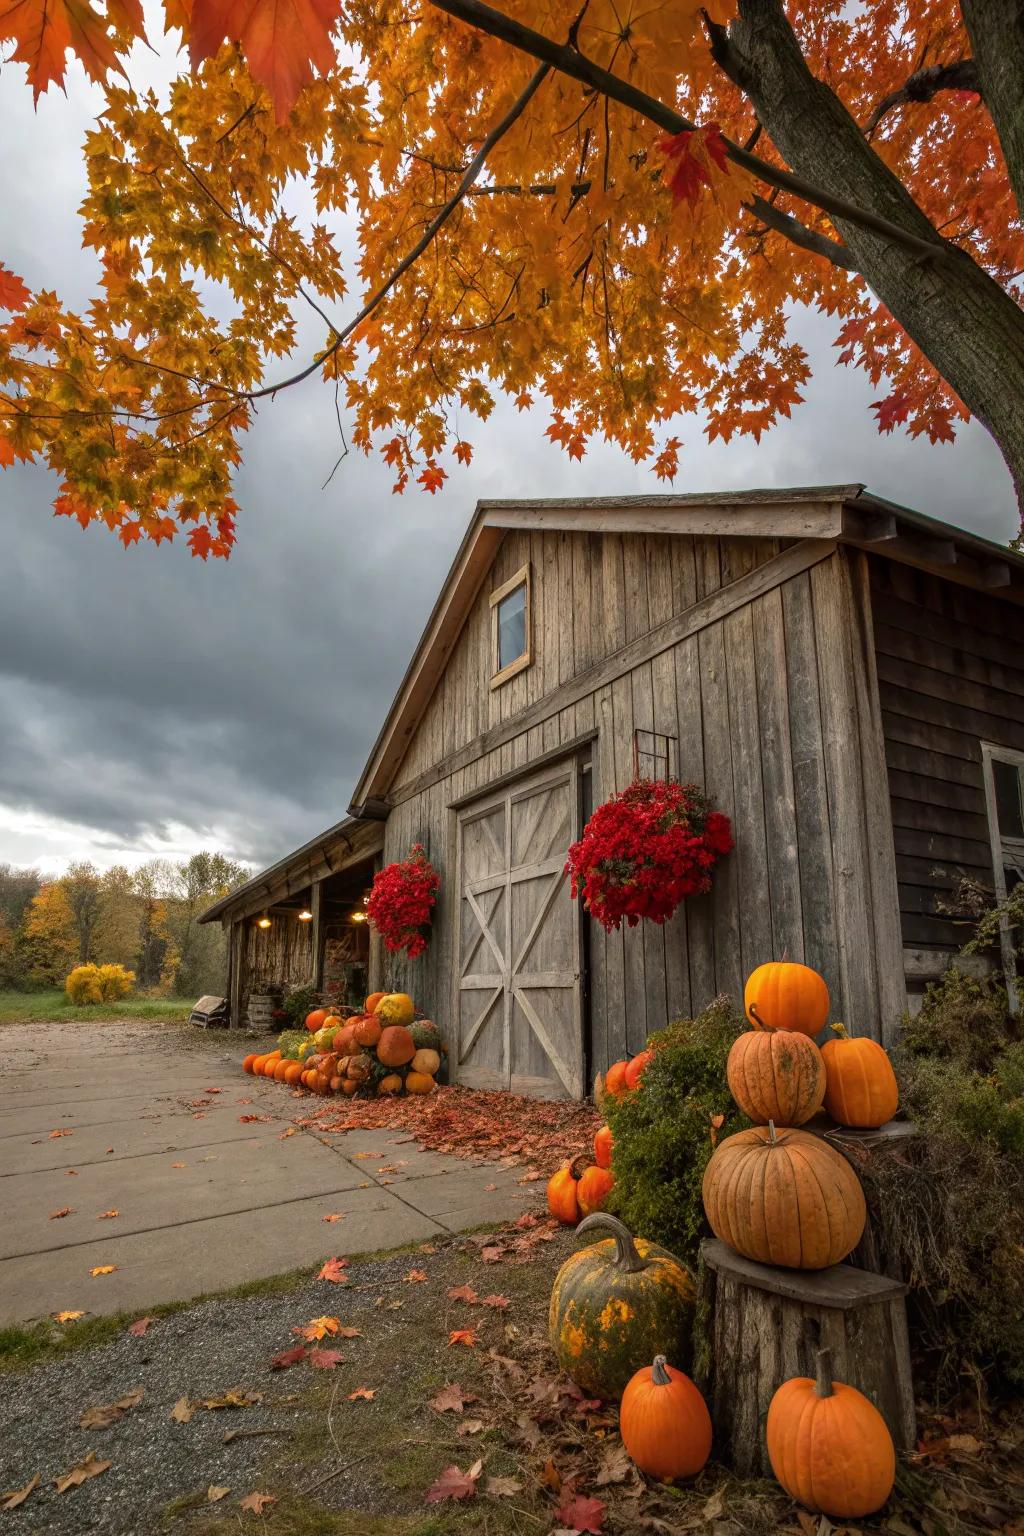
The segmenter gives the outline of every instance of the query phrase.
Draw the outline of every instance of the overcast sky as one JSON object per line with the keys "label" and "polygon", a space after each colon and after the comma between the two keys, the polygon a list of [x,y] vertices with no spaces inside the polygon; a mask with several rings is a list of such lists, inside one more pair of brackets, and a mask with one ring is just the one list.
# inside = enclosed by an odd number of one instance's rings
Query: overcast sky
{"label": "overcast sky", "polygon": [[[377,462],[349,456],[327,490],[320,490],[338,452],[331,392],[314,379],[263,408],[237,481],[239,543],[229,562],[193,560],[184,546],[122,548],[111,534],[52,517],[55,477],[29,466],[0,473],[0,859],[59,872],[70,860],[89,858],[102,867],[214,848],[262,866],[344,816],[351,791],[478,497],[649,493],[665,487],[607,446],[594,446],[577,465],[543,438],[547,416],[498,406],[487,425],[475,427],[473,466],[455,471],[441,495],[390,495],[391,473]],[[936,447],[874,432],[867,381],[833,362],[834,323],[802,314],[795,329],[816,362],[815,378],[794,418],[761,441],[705,444],[699,418],[682,418],[676,431],[685,444],[677,491],[863,481],[882,495],[1004,542],[1017,530],[1009,479],[985,432],[972,424],[953,446]],[[34,113],[21,66],[0,66],[0,260],[34,288],[54,287],[72,304],[85,305],[96,281],[93,256],[82,252],[76,209],[84,187],[79,145],[97,101],[76,64],[70,68],[67,99],[52,88]]]}

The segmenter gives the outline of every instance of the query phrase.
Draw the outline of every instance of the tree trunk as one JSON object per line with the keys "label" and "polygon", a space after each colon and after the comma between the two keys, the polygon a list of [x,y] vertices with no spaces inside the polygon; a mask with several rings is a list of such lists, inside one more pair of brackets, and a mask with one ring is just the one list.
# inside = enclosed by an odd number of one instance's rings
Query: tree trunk
{"label": "tree trunk", "polygon": [[[966,254],[946,242],[941,259],[920,258],[885,238],[837,218],[836,222],[866,282],[970,410],[987,427],[1005,457],[1024,516],[1024,311]],[[790,166],[800,176],[885,217],[912,234],[942,244],[940,236],[904,186],[875,153],[838,97],[810,72],[780,0],[739,0],[739,15],[713,49],[718,62],[751,100],[762,124]],[[1012,10],[1011,0],[977,0],[966,8],[987,14]],[[1009,77],[1005,94],[1012,95],[1015,81]]]}
{"label": "tree trunk", "polygon": [[961,0],[961,11],[969,37],[983,95],[998,133],[1011,184],[1020,213],[1024,216],[1024,10],[1018,0]]}

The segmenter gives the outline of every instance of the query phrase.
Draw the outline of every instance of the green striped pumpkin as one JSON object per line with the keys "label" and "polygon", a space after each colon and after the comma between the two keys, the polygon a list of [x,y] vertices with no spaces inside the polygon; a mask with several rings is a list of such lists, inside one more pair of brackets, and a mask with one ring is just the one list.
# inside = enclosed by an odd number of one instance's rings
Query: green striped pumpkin
{"label": "green striped pumpkin", "polygon": [[670,1252],[642,1238],[634,1239],[622,1222],[605,1213],[594,1213],[577,1226],[577,1235],[596,1230],[609,1230],[613,1236],[578,1251],[561,1266],[553,1286],[549,1315],[550,1340],[561,1367],[583,1391],[606,1400],[617,1399],[635,1372],[658,1354],[664,1354],[683,1370],[689,1367],[696,1290],[690,1273]]}

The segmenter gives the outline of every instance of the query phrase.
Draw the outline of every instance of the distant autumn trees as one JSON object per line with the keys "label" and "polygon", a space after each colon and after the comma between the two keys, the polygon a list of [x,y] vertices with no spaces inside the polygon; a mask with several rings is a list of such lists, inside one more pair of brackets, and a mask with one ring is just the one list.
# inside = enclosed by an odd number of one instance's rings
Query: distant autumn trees
{"label": "distant autumn trees", "polygon": [[59,879],[0,863],[0,988],[15,989],[60,985],[73,965],[89,963],[118,963],[135,972],[139,989],[189,996],[223,987],[225,955],[221,928],[198,923],[203,909],[248,878],[247,868],[219,854],[202,852],[181,863],[154,859],[133,872],[120,865],[101,873],[89,862],[73,863]]}

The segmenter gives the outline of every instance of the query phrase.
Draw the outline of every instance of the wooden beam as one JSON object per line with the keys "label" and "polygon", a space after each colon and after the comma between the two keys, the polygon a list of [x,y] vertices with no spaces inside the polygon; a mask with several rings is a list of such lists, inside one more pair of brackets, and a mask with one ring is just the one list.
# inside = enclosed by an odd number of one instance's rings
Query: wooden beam
{"label": "wooden beam", "polygon": [[729,585],[718,589],[686,610],[571,679],[510,719],[495,726],[393,792],[389,799],[396,807],[531,728],[604,687],[687,638],[831,556],[838,547],[834,541],[803,540]]}
{"label": "wooden beam", "polygon": [[589,506],[555,501],[537,507],[512,503],[505,507],[495,506],[484,513],[483,526],[492,528],[650,535],[723,536],[814,538],[836,538],[842,533],[843,511],[841,503],[776,502],[769,505],[736,506],[711,503],[673,507],[662,502],[645,507]]}
{"label": "wooden beam", "polygon": [[1011,582],[1011,569],[1006,561],[994,560],[980,564],[980,577],[982,585],[987,588],[992,589],[1008,587]]}
{"label": "wooden beam", "polygon": [[323,896],[323,880],[313,882],[310,907],[313,917],[311,926],[312,964],[312,973],[311,984],[318,992],[322,985],[322,945],[323,931],[322,918]]}
{"label": "wooden beam", "polygon": [[847,507],[843,509],[843,536],[867,544],[874,544],[891,541],[898,537],[899,531],[895,513],[886,513],[861,511],[855,508]]}

